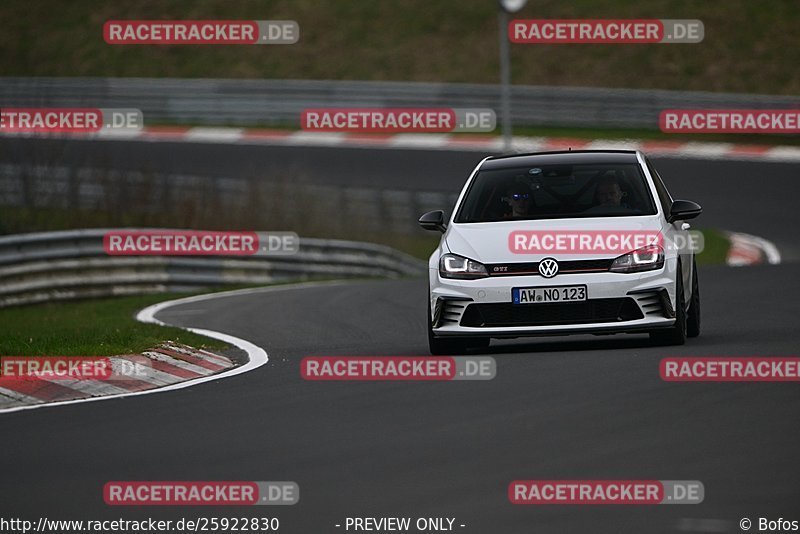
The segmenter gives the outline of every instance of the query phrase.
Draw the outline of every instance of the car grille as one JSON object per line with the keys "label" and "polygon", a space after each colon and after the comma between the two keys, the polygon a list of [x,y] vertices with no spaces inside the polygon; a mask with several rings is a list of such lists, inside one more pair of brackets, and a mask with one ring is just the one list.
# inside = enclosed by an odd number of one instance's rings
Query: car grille
{"label": "car grille", "polygon": [[629,321],[643,318],[643,314],[633,298],[620,298],[594,299],[578,302],[574,302],[522,305],[516,305],[509,303],[469,304],[461,319],[460,326],[471,327],[497,327],[530,326],[565,325]]}
{"label": "car grille", "polygon": [[[614,259],[590,259],[588,260],[578,260],[558,261],[559,268],[558,275],[565,274],[589,272],[599,272],[608,271]],[[532,275],[538,275],[539,262],[531,262],[527,263],[489,264],[485,265],[490,276],[509,276]]]}

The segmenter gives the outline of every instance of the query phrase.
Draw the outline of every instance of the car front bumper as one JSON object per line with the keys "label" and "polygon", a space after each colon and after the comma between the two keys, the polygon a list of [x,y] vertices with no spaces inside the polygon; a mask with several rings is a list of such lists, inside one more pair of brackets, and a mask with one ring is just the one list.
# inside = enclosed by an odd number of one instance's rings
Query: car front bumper
{"label": "car front bumper", "polygon": [[[566,274],[547,279],[537,276],[495,276],[474,280],[457,280],[441,278],[438,271],[431,271],[430,313],[433,320],[433,333],[435,337],[474,336],[505,338],[546,335],[595,334],[630,332],[645,332],[674,325],[675,279],[675,264],[668,261],[666,266],[660,270],[640,273],[614,273],[610,272]],[[512,288],[587,285],[587,301],[547,304],[512,304]]]}

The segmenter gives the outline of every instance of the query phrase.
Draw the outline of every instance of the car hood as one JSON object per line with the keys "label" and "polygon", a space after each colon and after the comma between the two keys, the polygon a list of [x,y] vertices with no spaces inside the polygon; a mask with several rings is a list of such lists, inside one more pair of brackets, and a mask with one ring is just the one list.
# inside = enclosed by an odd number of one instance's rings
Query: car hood
{"label": "car hood", "polygon": [[504,221],[484,223],[469,223],[451,224],[448,228],[444,239],[450,252],[484,263],[527,262],[536,262],[546,257],[551,257],[561,260],[594,259],[613,258],[619,256],[620,252],[594,252],[583,254],[558,252],[532,253],[516,253],[511,251],[509,245],[509,235],[514,231],[583,232],[612,231],[623,233],[628,232],[647,231],[654,232],[663,231],[657,215],[636,217],[565,219],[560,220],[556,219],[529,221]]}

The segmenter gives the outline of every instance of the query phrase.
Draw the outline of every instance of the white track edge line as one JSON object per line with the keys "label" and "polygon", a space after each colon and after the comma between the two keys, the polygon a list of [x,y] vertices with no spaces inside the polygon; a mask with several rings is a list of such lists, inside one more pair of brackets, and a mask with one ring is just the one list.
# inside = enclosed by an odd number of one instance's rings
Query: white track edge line
{"label": "white track edge line", "polygon": [[[226,378],[251,371],[266,364],[269,360],[267,352],[249,341],[219,332],[205,329],[174,326],[184,330],[225,342],[247,352],[249,359],[245,365],[234,367],[228,370],[208,376],[200,377],[169,385],[146,390],[72,400],[21,406],[0,409],[0,414],[36,409],[123,398],[157,393],[182,389],[203,383]],[[311,282],[278,286],[272,286],[225,291],[175,299],[154,304],[139,311],[136,316],[136,320],[146,323],[150,323],[166,326],[172,326],[157,319],[153,316],[160,311],[176,305],[213,299],[247,294],[278,291],[326,285],[339,285],[345,281],[328,281],[326,282]]]}

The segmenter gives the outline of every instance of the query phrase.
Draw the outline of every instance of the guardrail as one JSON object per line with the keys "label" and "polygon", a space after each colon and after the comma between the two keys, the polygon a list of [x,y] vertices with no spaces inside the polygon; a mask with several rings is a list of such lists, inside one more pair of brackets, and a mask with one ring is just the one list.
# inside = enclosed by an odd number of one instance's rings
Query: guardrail
{"label": "guardrail", "polygon": [[[109,107],[142,109],[146,123],[171,123],[244,126],[284,124],[298,126],[302,109],[313,107],[464,107],[500,109],[500,90],[498,85],[397,82],[284,80],[133,78],[40,78],[0,77],[0,106],[17,107]],[[671,108],[800,108],[800,98],[793,96],[735,94],[709,92],[533,86],[516,85],[511,90],[513,120],[516,126],[615,127],[658,129],[659,112]]]}
{"label": "guardrail", "polygon": [[[450,209],[455,203],[458,193],[404,190],[376,187],[344,187],[304,183],[302,175],[289,175],[272,178],[160,173],[58,165],[21,164],[0,164],[0,207],[40,210],[53,209],[159,216],[155,224],[183,226],[202,226],[209,217],[197,219],[186,214],[206,210],[205,206],[213,206],[213,217],[217,225],[233,228],[254,227],[291,228],[300,233],[335,236],[364,235],[352,233],[375,228],[383,235],[425,235],[416,222],[420,214],[437,209]],[[110,218],[99,224],[124,225],[124,218]],[[0,235],[7,232],[0,216]]]}
{"label": "guardrail", "polygon": [[215,257],[209,256],[109,256],[103,250],[103,235],[110,229],[87,229],[69,231],[21,234],[0,236],[0,307],[68,299],[192,290],[235,284],[262,284],[288,280],[303,280],[324,278],[383,277],[393,278],[423,274],[426,268],[424,262],[386,246],[348,241],[301,238],[298,253],[288,256]]}

